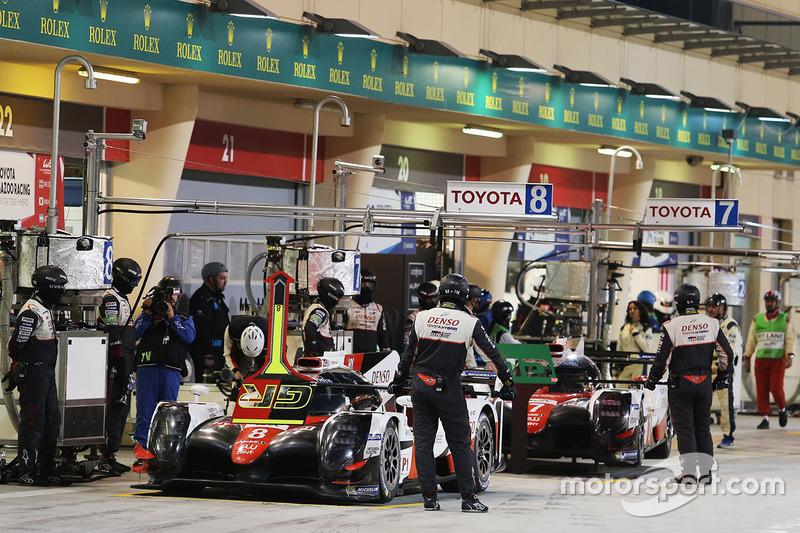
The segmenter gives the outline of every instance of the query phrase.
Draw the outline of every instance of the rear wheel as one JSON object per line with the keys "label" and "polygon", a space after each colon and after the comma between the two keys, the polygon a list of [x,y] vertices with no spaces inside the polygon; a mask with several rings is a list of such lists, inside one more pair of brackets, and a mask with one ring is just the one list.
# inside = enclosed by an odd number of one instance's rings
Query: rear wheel
{"label": "rear wheel", "polygon": [[396,496],[399,484],[400,476],[400,443],[396,427],[394,422],[390,422],[387,426],[384,432],[381,444],[380,458],[378,475],[379,481],[379,494],[381,502],[389,502]]}

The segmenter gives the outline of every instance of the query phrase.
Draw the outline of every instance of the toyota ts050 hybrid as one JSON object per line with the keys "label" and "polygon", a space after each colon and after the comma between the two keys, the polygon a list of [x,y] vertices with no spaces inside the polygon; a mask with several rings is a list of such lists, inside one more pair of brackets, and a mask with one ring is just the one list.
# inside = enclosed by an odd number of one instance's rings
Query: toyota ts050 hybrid
{"label": "toyota ts050 hybrid", "polygon": [[[268,360],[258,373],[244,379],[235,396],[233,415],[227,417],[222,407],[214,403],[160,402],[152,417],[147,449],[140,452],[149,481],[133,488],[159,489],[166,492],[198,493],[206,487],[234,487],[252,489],[278,487],[309,491],[325,499],[366,501],[373,500],[387,501],[418,485],[414,461],[413,412],[408,395],[395,398],[378,386],[390,383],[399,360],[398,352],[302,357],[291,367],[284,356]],[[488,486],[491,473],[498,466],[497,447],[499,401],[475,391],[465,383],[476,463],[475,475],[481,491]],[[439,481],[445,491],[457,491],[452,459],[440,424],[434,450]],[[477,372],[464,380],[494,381],[495,374]]]}
{"label": "toyota ts050 hybrid", "polygon": [[[551,383],[538,389],[528,400],[526,428],[528,457],[555,458],[566,457],[590,459],[610,465],[641,465],[643,457],[664,458],[670,455],[673,433],[672,422],[668,404],[666,387],[660,386],[654,392],[635,384],[628,388],[622,388],[618,385],[605,383],[595,362],[585,355],[554,345],[553,350],[552,367],[548,370]],[[549,357],[537,361],[548,364]],[[506,422],[512,418],[506,415]]]}

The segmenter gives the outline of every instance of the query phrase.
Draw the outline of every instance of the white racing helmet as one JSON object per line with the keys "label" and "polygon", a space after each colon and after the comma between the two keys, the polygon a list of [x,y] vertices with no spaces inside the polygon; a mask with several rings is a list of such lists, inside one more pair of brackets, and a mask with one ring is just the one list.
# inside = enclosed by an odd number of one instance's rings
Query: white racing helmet
{"label": "white racing helmet", "polygon": [[240,348],[245,355],[252,358],[258,357],[263,351],[265,343],[265,339],[263,331],[259,327],[254,324],[251,324],[245,328],[240,339]]}
{"label": "white racing helmet", "polygon": [[655,296],[655,302],[653,305],[653,309],[666,315],[672,315],[675,310],[674,299],[673,295],[666,291],[658,291]]}

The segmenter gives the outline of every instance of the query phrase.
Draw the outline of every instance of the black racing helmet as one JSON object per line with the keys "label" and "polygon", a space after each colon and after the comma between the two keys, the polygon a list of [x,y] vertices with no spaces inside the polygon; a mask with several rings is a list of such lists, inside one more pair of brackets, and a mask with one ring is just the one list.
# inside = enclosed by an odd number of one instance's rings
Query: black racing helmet
{"label": "black racing helmet", "polygon": [[477,285],[473,284],[469,284],[469,293],[467,299],[470,300],[476,300],[480,297],[481,291],[480,287]]}
{"label": "black racing helmet", "polygon": [[139,283],[142,276],[141,266],[134,260],[129,258],[120,258],[114,261],[112,269],[112,285],[124,294],[130,294]]}
{"label": "black racing helmet", "polygon": [[467,280],[463,275],[456,273],[451,273],[442,278],[439,287],[440,301],[449,301],[464,305],[470,295],[470,286]]}
{"label": "black racing helmet", "polygon": [[512,304],[510,302],[503,300],[498,300],[493,303],[491,307],[491,312],[492,320],[500,324],[506,325],[510,322],[514,309]]}
{"label": "black racing helmet", "polygon": [[439,296],[439,290],[437,284],[427,281],[419,284],[416,292],[418,297],[419,307],[422,310],[433,309],[437,304]]}
{"label": "black racing helmet", "polygon": [[706,306],[714,306],[718,307],[723,306],[725,307],[725,311],[723,311],[723,315],[727,310],[727,299],[723,294],[719,293],[715,293],[708,297],[706,302]]}
{"label": "black racing helmet", "polygon": [[318,280],[317,289],[320,302],[327,308],[331,309],[336,306],[344,295],[344,287],[341,281],[332,277],[325,277]]}
{"label": "black racing helmet", "polygon": [[684,314],[687,310],[692,309],[696,310],[699,308],[700,300],[700,294],[699,290],[695,285],[688,283],[684,283],[677,287],[674,293],[674,301],[676,309],[680,314]]}
{"label": "black racing helmet", "polygon": [[769,290],[764,294],[763,298],[764,300],[771,299],[776,300],[779,304],[782,300],[782,296],[779,290]]}
{"label": "black racing helmet", "polygon": [[373,294],[376,287],[377,277],[371,270],[365,268],[361,270],[361,294],[365,296],[370,296]]}
{"label": "black racing helmet", "polygon": [[58,304],[64,293],[68,279],[65,273],[61,268],[51,265],[45,265],[37,268],[31,276],[31,284],[36,293],[42,300],[51,305]]}
{"label": "black racing helmet", "polygon": [[163,278],[159,282],[157,286],[162,291],[166,294],[172,294],[178,297],[182,294],[182,286],[180,280],[174,277],[168,276]]}

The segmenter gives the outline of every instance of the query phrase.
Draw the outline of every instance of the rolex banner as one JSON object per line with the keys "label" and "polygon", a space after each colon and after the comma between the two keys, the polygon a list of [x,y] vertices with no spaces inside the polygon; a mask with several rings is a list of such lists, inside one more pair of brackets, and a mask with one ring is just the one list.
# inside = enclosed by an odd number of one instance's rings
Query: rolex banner
{"label": "rolex banner", "polygon": [[455,111],[475,116],[497,117],[518,122],[616,137],[623,140],[640,141],[726,155],[729,147],[721,137],[722,129],[737,129],[739,136],[733,147],[734,157],[759,159],[783,164],[800,165],[800,129],[779,124],[769,125],[739,113],[716,113],[690,107],[684,101],[654,101],[615,87],[586,87],[565,83],[559,76],[494,69],[486,61],[412,54],[402,44],[318,34],[311,25],[260,18],[241,18],[212,12],[203,4],[173,0],[4,0],[0,6],[0,38],[58,47],[67,50],[111,56],[200,71],[316,89],[427,108]]}

